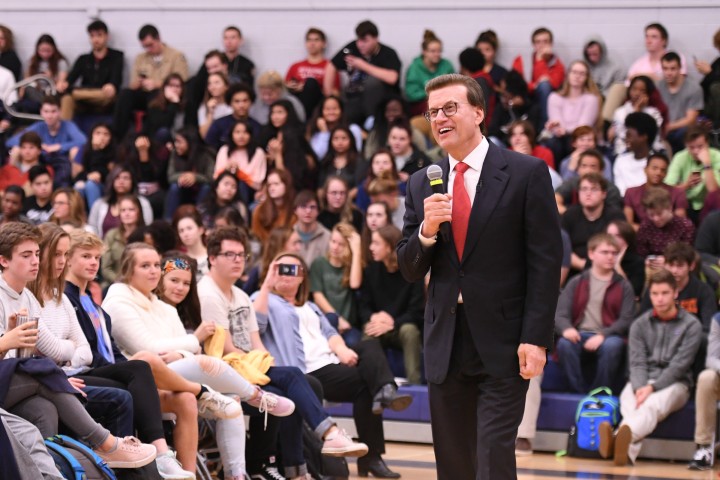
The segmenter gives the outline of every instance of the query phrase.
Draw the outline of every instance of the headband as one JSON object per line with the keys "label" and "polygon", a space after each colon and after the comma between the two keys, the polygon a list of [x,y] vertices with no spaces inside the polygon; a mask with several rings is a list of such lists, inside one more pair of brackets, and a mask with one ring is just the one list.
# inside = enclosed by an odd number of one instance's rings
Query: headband
{"label": "headband", "polygon": [[178,270],[191,271],[191,267],[189,262],[184,259],[180,258],[172,258],[165,261],[163,265],[162,270],[163,275],[168,273],[174,270]]}

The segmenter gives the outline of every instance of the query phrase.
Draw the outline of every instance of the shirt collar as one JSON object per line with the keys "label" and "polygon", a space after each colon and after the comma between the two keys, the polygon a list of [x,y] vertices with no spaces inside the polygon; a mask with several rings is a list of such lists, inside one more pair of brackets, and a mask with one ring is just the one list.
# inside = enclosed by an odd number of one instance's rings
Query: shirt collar
{"label": "shirt collar", "polygon": [[[489,144],[487,139],[484,135],[481,141],[466,157],[463,161],[471,168],[479,172],[481,171],[483,164],[489,148]],[[460,161],[455,159],[449,154],[449,164],[450,172],[453,172],[455,167]]]}

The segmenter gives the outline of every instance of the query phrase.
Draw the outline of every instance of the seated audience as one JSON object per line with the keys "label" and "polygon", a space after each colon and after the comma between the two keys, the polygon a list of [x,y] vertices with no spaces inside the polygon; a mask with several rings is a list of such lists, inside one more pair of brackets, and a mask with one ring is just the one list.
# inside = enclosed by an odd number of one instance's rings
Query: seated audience
{"label": "seated audience", "polygon": [[368,264],[363,273],[362,290],[359,307],[359,321],[365,337],[377,338],[384,347],[398,348],[402,351],[406,377],[410,384],[421,384],[421,334],[424,305],[424,284],[420,282],[408,283],[399,271],[395,247],[402,237],[402,233],[391,224],[373,231],[370,246],[373,261]]}
{"label": "seated audience", "polygon": [[122,256],[131,234],[137,229],[145,226],[141,211],[142,209],[138,197],[133,195],[127,195],[118,199],[118,204],[120,225],[107,231],[104,240],[106,248],[103,254],[101,271],[102,277],[102,286],[106,288],[116,281],[120,270],[120,264]]}
{"label": "seated audience", "polygon": [[[579,186],[580,178],[589,173],[598,173],[600,176],[605,169],[605,157],[597,150],[593,149],[589,149],[579,155],[577,171],[577,175],[566,180],[555,190],[555,197],[558,204],[558,209],[562,215],[569,206],[578,204],[579,198]],[[607,196],[605,203],[608,207],[621,209],[623,204],[622,196],[616,186],[608,181],[606,176]]]}
{"label": "seated audience", "polygon": [[163,218],[165,194],[167,186],[167,168],[168,160],[164,145],[145,136],[138,136],[137,138],[127,137],[119,152],[120,163],[126,165],[133,173],[137,181],[137,192],[140,197],[146,199],[151,206],[153,218]]}
{"label": "seated audience", "polygon": [[579,188],[579,203],[568,207],[561,219],[562,227],[570,237],[573,252],[571,258],[572,270],[577,272],[585,270],[589,256],[587,248],[588,242],[593,235],[604,232],[611,220],[623,220],[624,216],[620,210],[605,204],[608,188],[608,182],[598,173],[588,173],[580,177]]}
{"label": "seated audience", "polygon": [[147,24],[141,27],[137,36],[144,51],[136,56],[131,72],[128,88],[123,89],[119,94],[114,114],[113,126],[115,135],[119,138],[124,138],[129,129],[132,115],[134,111],[146,111],[150,101],[160,93],[163,83],[170,74],[177,74],[183,82],[188,76],[188,66],[184,54],[162,42],[159,31],[155,26]]}
{"label": "seated audience", "polygon": [[683,242],[692,245],[694,238],[695,228],[691,221],[686,218],[676,216],[673,211],[670,194],[663,188],[648,188],[643,195],[642,201],[647,217],[641,224],[637,233],[637,249],[639,254],[644,257],[651,255],[657,256],[662,254],[668,245],[675,242]]}
{"label": "seated audience", "polygon": [[43,120],[34,123],[21,133],[15,135],[6,142],[6,146],[11,149],[10,156],[18,156],[21,136],[29,132],[34,132],[38,134],[41,140],[41,145],[44,162],[54,169],[54,187],[69,186],[71,179],[71,163],[76,161],[81,148],[86,144],[87,139],[83,132],[71,121],[61,120],[59,100],[55,97],[45,96],[42,101],[40,112]]}
{"label": "seated audience", "polygon": [[[120,226],[119,209],[118,202],[119,198],[125,195],[137,193],[137,189],[135,177],[129,167],[120,165],[116,167],[108,174],[107,183],[107,192],[106,196],[99,199],[91,206],[88,219],[88,224],[103,238],[108,230]],[[142,213],[145,224],[150,224],[153,220],[153,212],[149,202],[145,197],[141,196],[138,198],[142,207]]]}
{"label": "seated audience", "polygon": [[646,179],[645,171],[648,158],[658,131],[656,123],[651,116],[643,112],[634,112],[627,115],[624,122],[625,130],[625,140],[627,151],[618,155],[615,160],[613,168],[613,181],[622,195],[630,188],[642,185]]}
{"label": "seated audience", "polygon": [[511,124],[508,132],[510,149],[517,152],[536,157],[544,161],[550,169],[555,169],[555,161],[553,153],[550,149],[544,146],[537,144],[536,137],[536,133],[530,122],[526,120],[519,120]]}
{"label": "seated audience", "polygon": [[625,119],[628,115],[634,112],[643,112],[655,119],[659,135],[655,136],[652,145],[653,150],[660,150],[664,148],[662,141],[664,128],[667,124],[667,108],[652,80],[646,76],[638,76],[631,79],[628,89],[626,102],[615,110],[611,127],[607,134],[608,140],[613,142],[613,155],[619,155],[627,151]]}
{"label": "seated audience", "polygon": [[20,187],[16,185],[10,185],[4,192],[0,205],[0,225],[13,222],[20,222],[29,224],[33,224],[26,216],[22,214],[22,206],[26,197],[24,190]]}
{"label": "seated audience", "polygon": [[[36,42],[34,52],[29,61],[26,77],[37,75],[45,75],[55,84],[57,92],[62,93],[66,90],[68,85],[67,80],[69,65],[66,58],[59,50],[53,37],[48,34],[42,34]],[[33,114],[39,113],[41,106],[41,99],[43,94],[48,92],[47,83],[31,83],[22,89],[21,98],[16,107],[20,111]]]}
{"label": "seated audience", "polygon": [[181,127],[183,123],[184,83],[182,76],[176,73],[172,73],[164,79],[158,92],[148,101],[147,110],[142,122],[141,135],[145,136],[164,145],[171,141],[171,132]]}
{"label": "seated audience", "polygon": [[351,225],[343,222],[336,225],[332,228],[328,247],[325,254],[316,258],[310,268],[311,293],[314,303],[326,314],[336,314],[338,318],[338,324],[337,329],[347,344],[352,346],[360,341],[361,326],[358,318],[356,293],[360,288],[363,282],[363,271],[360,239],[359,235]]}
{"label": "seated audience", "polygon": [[[400,121],[408,123],[409,119],[404,101],[400,95],[393,93],[389,93],[384,99],[379,102],[372,118],[372,123],[370,126],[366,125],[369,130],[363,149],[363,158],[371,158],[378,149],[385,148],[388,144],[388,137],[391,126],[396,122]],[[425,137],[421,132],[413,128],[412,131],[412,143],[420,150],[425,150],[427,145]]]}
{"label": "seated audience", "polygon": [[95,233],[94,228],[87,224],[87,212],[84,201],[80,193],[73,189],[69,188],[61,188],[53,192],[51,198],[52,213],[48,221],[56,224],[67,230],[79,229]]}
{"label": "seated audience", "polygon": [[[578,172],[579,160],[581,156],[585,151],[597,148],[597,143],[595,135],[595,130],[589,126],[580,126],[573,130],[570,136],[571,153],[560,162],[558,171],[564,181],[579,176]],[[602,172],[603,176],[610,181],[613,181],[612,170],[612,163],[604,156],[604,168]]]}
{"label": "seated audience", "polygon": [[587,63],[590,69],[590,75],[593,79],[604,99],[602,110],[602,118],[607,122],[612,121],[612,115],[616,108],[620,106],[624,100],[626,92],[624,83],[626,78],[626,71],[619,63],[608,54],[605,41],[598,37],[588,39],[583,48],[583,57]]}
{"label": "seated audience", "polygon": [[[352,349],[348,347],[317,306],[308,300],[310,288],[307,267],[297,254],[282,253],[275,258],[261,289],[252,296],[262,342],[275,360],[276,365],[295,366],[320,381],[324,391],[324,398],[330,401],[352,401],[354,418],[359,440],[368,446],[369,451],[367,455],[358,459],[358,472],[362,477],[371,473],[377,478],[400,478],[388,468],[381,456],[384,451],[384,438],[382,422],[382,409],[405,410],[412,401],[412,396],[399,394],[378,340],[363,340]],[[280,264],[288,274],[292,269],[293,275],[280,275]]]}
{"label": "seated audience", "polygon": [[244,121],[249,125],[252,136],[258,138],[262,124],[249,116],[249,110],[255,98],[255,94],[250,87],[244,84],[237,84],[230,87],[227,92],[225,100],[230,106],[232,110],[232,114],[225,116],[213,121],[204,137],[206,144],[216,150],[228,143],[231,137],[231,132],[235,124],[239,121]]}
{"label": "seated audience", "polygon": [[400,190],[395,180],[386,174],[382,174],[381,176],[371,181],[368,185],[368,194],[372,203],[383,202],[387,204],[391,212],[391,218],[392,224],[401,229],[403,225],[403,219],[405,212],[405,197],[400,195]]}
{"label": "seated audience", "polygon": [[696,450],[689,465],[690,470],[707,470],[712,468],[715,454],[714,449],[714,438],[716,434],[717,416],[717,403],[720,399],[720,374],[720,316],[716,314],[711,323],[708,342],[708,350],[705,368],[698,377],[695,393],[695,424],[694,441],[696,445]]}
{"label": "seated audience", "polygon": [[249,113],[250,117],[261,123],[265,123],[270,116],[272,104],[280,100],[284,100],[290,103],[294,109],[298,119],[304,123],[307,117],[303,105],[298,98],[288,92],[285,88],[282,76],[275,70],[264,71],[258,78],[257,83],[257,91],[258,95],[250,108]]}
{"label": "seated audience", "polygon": [[216,178],[223,172],[227,170],[236,175],[238,179],[246,186],[242,188],[247,190],[247,203],[251,198],[253,193],[261,188],[267,173],[267,160],[265,152],[257,143],[249,123],[241,120],[236,122],[232,128],[227,143],[219,149],[215,162],[214,178]]}
{"label": "seated audience", "polygon": [[12,72],[16,82],[22,79],[22,67],[21,62],[15,50],[15,45],[13,32],[6,25],[0,25],[0,66],[4,67]]}
{"label": "seated audience", "polygon": [[364,212],[371,203],[367,188],[372,181],[382,175],[387,175],[395,179],[402,194],[405,192],[406,182],[401,182],[393,156],[389,149],[383,148],[379,150],[369,159],[367,173],[366,177],[358,183],[357,191],[355,199],[355,204],[360,211]]}
{"label": "seated audience", "polygon": [[346,72],[348,77],[348,83],[342,92],[342,97],[345,103],[347,121],[363,126],[367,117],[373,115],[382,99],[389,93],[398,91],[401,67],[401,61],[395,50],[379,42],[379,32],[377,26],[367,19],[355,27],[356,40],[349,43],[336,54],[327,65],[324,81],[323,90],[325,95],[339,95],[335,83],[335,78],[338,72]]}
{"label": "seated audience", "polygon": [[661,58],[662,72],[662,79],[657,82],[657,87],[664,102],[668,108],[669,123],[666,128],[666,135],[673,152],[677,152],[683,149],[683,140],[688,127],[696,123],[700,110],[703,110],[703,92],[697,83],[687,80],[685,75],[681,73],[681,58],[676,52],[668,52]]}
{"label": "seated audience", "polygon": [[174,132],[171,154],[167,164],[167,180],[169,186],[165,202],[165,213],[164,218],[169,220],[180,205],[201,203],[209,193],[214,171],[214,152],[207,148],[203,143],[194,127],[182,127]]}
{"label": "seated audience", "polygon": [[[25,285],[36,278],[40,263],[39,256],[39,244],[41,237],[39,230],[32,225],[15,222],[0,226],[0,263],[2,267],[0,278],[0,329],[3,334],[0,338],[0,360],[4,368],[3,382],[7,392],[2,402],[1,408],[10,409],[31,396],[38,395],[55,405],[59,419],[73,431],[77,438],[85,442],[112,468],[140,467],[152,462],[158,453],[154,445],[143,444],[135,437],[117,438],[101,425],[94,422],[81,403],[74,395],[78,393],[61,370],[55,367],[51,359],[40,359],[24,360],[29,364],[34,364],[36,371],[45,371],[46,375],[14,373],[15,369],[9,362],[18,362],[8,357],[8,352],[21,348],[35,348],[38,340],[37,322],[29,322],[16,326],[16,313],[24,309],[30,316],[39,317],[40,305]],[[28,364],[26,371],[34,368]]]}
{"label": "seated audience", "polygon": [[648,289],[653,309],[639,316],[630,327],[628,351],[630,369],[628,382],[620,395],[620,407],[622,420],[616,432],[608,421],[599,425],[600,446],[599,453],[603,458],[614,458],[614,464],[619,466],[634,463],[641,449],[643,439],[652,433],[658,424],[673,412],[682,408],[689,401],[692,382],[691,366],[702,338],[702,327],[695,317],[675,304],[678,289],[674,276],[665,270],[650,276]]}
{"label": "seated audience", "polygon": [[488,128],[488,134],[495,141],[505,145],[509,144],[509,126],[517,120],[528,120],[536,131],[542,129],[544,125],[541,121],[541,115],[539,106],[531,100],[527,84],[522,75],[515,70],[511,70],[501,81],[498,87],[498,99],[493,117],[489,119]]}
{"label": "seated audience", "polygon": [[381,201],[376,203],[372,203],[368,206],[361,231],[362,263],[364,268],[373,260],[370,246],[372,239],[372,233],[376,231],[380,228],[390,224],[391,220],[391,213],[387,205]]}
{"label": "seated audience", "polygon": [[26,194],[30,194],[29,171],[36,166],[41,166],[42,140],[38,134],[34,132],[25,132],[20,136],[17,149],[17,155],[11,156],[7,164],[0,167],[0,193],[4,192],[10,185],[19,186],[24,190]]}
{"label": "seated audience", "polygon": [[624,212],[627,220],[636,231],[642,222],[648,218],[642,202],[643,195],[650,188],[664,188],[670,195],[671,203],[674,215],[680,217],[686,217],[688,205],[685,193],[682,189],[664,183],[670,162],[667,156],[661,153],[650,152],[644,171],[646,180],[645,183],[639,186],[629,188],[625,191],[624,198]]}
{"label": "seated audience", "polygon": [[242,288],[246,293],[251,294],[258,290],[265,278],[275,256],[282,252],[301,253],[302,242],[300,236],[294,229],[282,227],[279,227],[272,230],[268,239],[264,244],[261,252],[261,256],[259,264],[251,268],[247,275],[247,279],[242,283]]}
{"label": "seated audience", "polygon": [[124,62],[124,52],[107,47],[109,39],[107,24],[100,20],[95,20],[88,25],[87,29],[92,49],[90,53],[80,55],[75,61],[67,78],[68,87],[62,93],[66,94],[61,99],[62,118],[66,120],[72,120],[75,113],[105,113],[112,107],[120,90],[123,78]]}
{"label": "seated audience", "polygon": [[292,207],[295,194],[290,173],[285,170],[277,169],[269,172],[263,192],[264,198],[255,209],[252,216],[251,231],[260,242],[264,242],[268,237],[271,230],[276,227],[292,227],[296,220]]}
{"label": "seated audience", "polygon": [[339,97],[331,95],[324,98],[316,109],[314,114],[307,123],[306,137],[310,143],[313,150],[318,158],[324,158],[330,145],[330,137],[331,133],[336,127],[343,126],[347,127],[350,131],[355,142],[356,150],[362,152],[364,133],[358,125],[354,124],[348,124],[345,118],[343,103]]}
{"label": "seated audience", "polygon": [[81,156],[80,161],[73,164],[73,187],[84,195],[88,208],[92,208],[95,202],[102,197],[106,180],[110,171],[115,167],[117,151],[112,131],[109,125],[105,123],[98,123],[91,128],[89,142],[84,146]]}
{"label": "seated audience", "polygon": [[698,224],[698,217],[708,194],[717,190],[720,183],[720,151],[710,146],[709,139],[709,134],[705,128],[697,124],[688,128],[685,138],[685,149],[675,153],[669,167],[665,183],[676,186],[685,191],[689,205],[688,216],[694,223]]}
{"label": "seated audience", "polygon": [[[312,149],[302,133],[302,127],[294,112],[292,105],[285,100],[280,100],[272,104],[268,125],[264,131],[266,144],[268,165],[278,169],[287,170],[292,177],[293,185],[297,191],[307,188],[312,189],[316,188],[317,178],[316,170],[318,162]],[[261,145],[265,142],[261,138]]]}
{"label": "seated audience", "polygon": [[[698,318],[701,322],[703,331],[709,331],[712,318],[718,310],[717,302],[711,287],[699,279],[695,272],[697,265],[697,253],[693,247],[683,242],[677,242],[668,246],[663,253],[662,259],[665,269],[671,273],[675,279],[678,293],[675,302],[684,310]],[[640,304],[640,312],[644,312],[652,308],[652,299],[647,290]]]}
{"label": "seated audience", "polygon": [[[305,47],[307,54],[306,58],[301,61],[291,64],[285,76],[285,87],[302,102],[305,111],[309,116],[323,100],[323,88],[327,65],[330,61],[325,57],[326,41],[326,36],[323,31],[315,27],[310,27],[305,35]],[[335,88],[339,89],[340,85],[339,76],[335,75]],[[319,152],[317,156],[322,156]]]}
{"label": "seated audience", "polygon": [[36,225],[47,222],[52,214],[51,196],[53,191],[52,184],[52,176],[48,168],[43,165],[37,165],[28,170],[28,175],[32,195],[26,198],[23,204],[23,212],[32,223]]}
{"label": "seated audience", "polygon": [[329,146],[327,150],[327,154],[321,159],[318,169],[318,185],[324,185],[330,176],[340,176],[351,188],[355,188],[357,180],[361,173],[364,173],[365,167],[364,162],[358,153],[353,135],[349,128],[342,126],[338,126],[333,129],[331,133]]}
{"label": "seated audience", "polygon": [[172,220],[172,225],[179,240],[179,246],[184,250],[186,254],[196,262],[196,275],[199,282],[209,271],[208,255],[206,245],[206,231],[202,222],[202,218],[198,210],[192,205],[184,205],[175,211]]}
{"label": "seated audience", "polygon": [[201,213],[203,224],[207,230],[214,228],[216,215],[224,209],[229,208],[235,210],[242,218],[244,223],[247,221],[248,213],[246,205],[242,202],[240,183],[235,174],[226,171],[219,174],[213,182],[211,190],[205,199],[198,207],[199,212]]}
{"label": "seated audience", "polygon": [[[555,330],[558,337],[557,345],[558,361],[571,390],[577,393],[583,393],[601,386],[615,386],[623,375],[622,367],[628,329],[633,319],[635,295],[631,284],[614,270],[620,250],[613,236],[605,233],[599,233],[590,238],[587,245],[588,257],[593,262],[589,269],[570,279],[559,298],[555,319]],[[589,361],[595,361],[594,378],[591,382],[586,382],[583,373]]]}
{"label": "seated audience", "polygon": [[[254,406],[264,405],[269,413],[279,416],[288,416],[295,408],[291,401],[264,391],[250,383],[222,360],[200,354],[201,348],[200,343],[209,332],[200,327],[193,333],[186,333],[175,307],[161,301],[153,292],[161,279],[161,258],[155,249],[145,243],[134,243],[127,246],[122,260],[119,281],[111,286],[102,306],[114,320],[115,337],[122,349],[131,355],[143,350],[162,355],[172,370],[191,381],[206,383],[215,390],[236,396]],[[225,471],[233,480],[244,478],[244,436],[239,433],[245,431],[243,415],[236,416],[239,409],[233,408],[234,414],[219,420],[221,427],[217,429],[218,438],[217,443],[220,449]]]}
{"label": "seated audience", "polygon": [[612,236],[618,245],[619,251],[615,266],[615,272],[630,282],[637,300],[642,295],[645,284],[645,259],[637,253],[636,236],[636,231],[629,223],[622,220],[614,220],[607,225],[606,233]]}
{"label": "seated audience", "polygon": [[[696,69],[703,77],[701,84],[705,98],[704,115],[708,117],[716,129],[720,124],[720,56],[711,64],[705,60],[695,59],[695,65]],[[720,29],[713,35],[713,46],[720,51]],[[0,57],[0,64],[2,61],[2,57]]]}
{"label": "seated audience", "polygon": [[500,86],[500,81],[504,78],[508,72],[508,70],[502,66],[496,63],[496,55],[499,48],[499,41],[496,33],[492,30],[487,30],[480,33],[475,43],[476,48],[483,54],[485,61],[484,71],[489,74],[495,84]]}
{"label": "seated audience", "polygon": [[297,220],[293,227],[301,242],[301,247],[299,252],[307,264],[312,265],[315,259],[320,256],[324,256],[327,253],[331,235],[330,230],[318,222],[319,208],[319,202],[316,194],[309,190],[303,190],[296,195],[293,203],[295,208],[294,212]]}
{"label": "seated audience", "polygon": [[561,60],[553,51],[553,34],[549,29],[542,27],[535,30],[531,36],[533,48],[531,55],[522,55],[515,58],[512,65],[512,69],[523,75],[527,83],[529,91],[534,97],[540,109],[540,119],[543,125],[548,119],[547,105],[549,96],[552,91],[560,88],[565,76],[565,68]]}
{"label": "seated audience", "polygon": [[454,68],[451,62],[442,57],[443,49],[443,44],[433,31],[426,29],[423,34],[422,50],[421,55],[415,57],[406,72],[404,93],[408,102],[411,116],[422,115],[427,109],[427,94],[425,90],[425,84],[430,80],[444,74],[454,73]]}
{"label": "seated audience", "polygon": [[201,136],[205,137],[212,123],[218,119],[232,114],[232,109],[226,101],[226,94],[230,86],[229,80],[226,74],[222,72],[215,72],[208,75],[207,83],[207,87],[203,96],[201,105],[198,108],[197,114],[198,120],[198,128]]}
{"label": "seated audience", "polygon": [[581,60],[576,60],[569,65],[568,72],[562,87],[556,92],[549,93],[548,102],[548,119],[545,125],[545,131],[551,135],[546,144],[553,150],[554,157],[559,159],[565,157],[570,151],[569,144],[571,132],[580,126],[596,126],[600,111],[601,95],[591,76],[588,64]]}
{"label": "seated audience", "polygon": [[[667,29],[662,25],[658,23],[651,23],[644,28],[646,53],[632,63],[629,69],[627,77],[629,81],[638,76],[647,76],[656,82],[662,79],[662,58],[667,52],[667,48],[669,40],[669,35]],[[681,74],[686,76],[687,72],[684,59],[681,58]]]}
{"label": "seated audience", "polygon": [[343,177],[332,175],[327,178],[321,190],[322,196],[320,199],[320,205],[321,209],[317,220],[330,231],[337,223],[344,222],[352,224],[357,232],[361,231],[363,223],[363,214],[353,204],[351,199],[353,191],[349,190],[349,186]]}
{"label": "seated audience", "polygon": [[417,149],[412,142],[412,129],[410,125],[400,120],[396,120],[391,126],[388,136],[388,146],[394,157],[394,159],[401,181],[406,182],[412,174],[418,171],[432,163],[428,156],[421,150]]}

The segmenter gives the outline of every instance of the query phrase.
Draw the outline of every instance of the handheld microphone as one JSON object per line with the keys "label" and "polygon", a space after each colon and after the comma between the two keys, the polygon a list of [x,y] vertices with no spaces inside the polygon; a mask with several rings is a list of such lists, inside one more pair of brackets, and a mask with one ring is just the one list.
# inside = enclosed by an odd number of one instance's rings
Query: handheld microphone
{"label": "handheld microphone", "polygon": [[[435,164],[428,166],[426,173],[433,193],[445,194],[446,192],[442,179],[443,173],[441,167]],[[449,242],[450,234],[450,226],[449,222],[443,222],[440,226],[440,231],[443,241]]]}

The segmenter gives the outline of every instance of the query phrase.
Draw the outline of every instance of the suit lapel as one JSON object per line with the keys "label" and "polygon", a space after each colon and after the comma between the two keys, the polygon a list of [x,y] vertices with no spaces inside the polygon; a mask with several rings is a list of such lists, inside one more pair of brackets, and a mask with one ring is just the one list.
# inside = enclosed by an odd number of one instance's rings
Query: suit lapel
{"label": "suit lapel", "polygon": [[509,175],[506,171],[507,163],[499,148],[491,142],[484,162],[480,178],[476,189],[474,201],[471,211],[468,231],[463,256],[463,262],[474,249],[489,219],[507,186]]}

